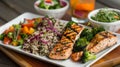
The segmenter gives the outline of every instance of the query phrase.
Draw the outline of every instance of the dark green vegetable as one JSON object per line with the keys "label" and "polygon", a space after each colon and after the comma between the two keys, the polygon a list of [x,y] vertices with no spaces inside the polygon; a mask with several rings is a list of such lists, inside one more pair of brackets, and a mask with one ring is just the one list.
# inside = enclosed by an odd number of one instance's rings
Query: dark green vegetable
{"label": "dark green vegetable", "polygon": [[104,31],[106,30],[102,27],[95,27],[91,29],[93,30],[92,31],[94,36],[98,33],[102,31]]}
{"label": "dark green vegetable", "polygon": [[85,28],[81,34],[80,38],[77,40],[74,46],[74,47],[73,51],[76,52],[78,52],[85,49],[85,48],[88,44],[93,38],[96,34],[102,31],[104,31],[106,30],[102,27],[95,27],[91,29]]}
{"label": "dark green vegetable", "polygon": [[86,50],[85,51],[84,49],[83,54],[81,61],[84,63],[89,61],[90,60],[96,59],[96,55],[93,54]]}
{"label": "dark green vegetable", "polygon": [[91,17],[92,19],[97,21],[104,22],[109,22],[107,23],[112,22],[119,20],[120,20],[120,16],[119,13],[113,10],[107,10],[107,8],[106,8],[99,10],[99,11],[96,15]]}
{"label": "dark green vegetable", "polygon": [[90,40],[98,33],[102,31],[104,31],[106,30],[102,27],[92,27],[94,28],[90,29],[85,28],[81,34],[81,37],[85,37],[88,41],[92,41]]}
{"label": "dark green vegetable", "polygon": [[3,40],[5,35],[4,33],[2,34],[0,34],[0,40]]}
{"label": "dark green vegetable", "polygon": [[61,6],[57,4],[56,5],[55,9],[56,7],[56,9],[61,8]]}
{"label": "dark green vegetable", "polygon": [[93,33],[93,29],[89,29],[85,28],[81,34],[81,37],[83,37],[87,39],[87,41],[92,41],[90,40],[94,37]]}
{"label": "dark green vegetable", "polygon": [[28,37],[28,35],[24,33],[22,33],[20,34],[22,39],[24,39]]}
{"label": "dark green vegetable", "polygon": [[76,45],[73,47],[76,48],[72,50],[75,52],[76,52],[84,50],[84,49],[87,45],[89,43],[86,38],[80,38],[76,41]]}
{"label": "dark green vegetable", "polygon": [[40,4],[38,6],[41,8],[45,8],[44,4],[44,0],[41,0]]}

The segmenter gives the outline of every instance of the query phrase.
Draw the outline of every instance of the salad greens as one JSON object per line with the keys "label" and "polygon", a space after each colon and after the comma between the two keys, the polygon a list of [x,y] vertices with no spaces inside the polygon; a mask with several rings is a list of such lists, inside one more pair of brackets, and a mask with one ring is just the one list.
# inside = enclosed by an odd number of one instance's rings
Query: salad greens
{"label": "salad greens", "polygon": [[14,24],[16,25],[13,25],[14,29],[15,29],[13,33],[11,33],[11,34],[15,33],[14,34],[12,38],[15,40],[17,40],[17,35],[18,37],[21,27],[22,26],[18,24]]}
{"label": "salad greens", "polygon": [[14,33],[10,32],[6,35],[10,38],[13,39],[13,34]]}
{"label": "salad greens", "polygon": [[38,6],[39,7],[45,9],[57,9],[62,7],[62,6],[59,1],[60,0],[40,0],[40,2]]}
{"label": "salad greens", "polygon": [[106,8],[100,10],[99,11],[96,15],[91,17],[92,19],[98,21],[107,23],[108,21],[108,23],[113,22],[119,20],[120,20],[120,16],[119,13],[113,10],[109,10]]}
{"label": "salad greens", "polygon": [[41,19],[40,21],[41,18],[34,18],[36,19],[32,18],[34,19],[26,19],[22,22],[21,22],[18,24],[14,24],[12,25],[1,34],[0,35],[0,40],[2,40],[4,44],[10,44],[14,46],[19,46],[23,45],[25,39],[29,37],[28,36],[32,35],[35,31],[36,31],[34,26],[36,26],[34,25],[40,23]]}

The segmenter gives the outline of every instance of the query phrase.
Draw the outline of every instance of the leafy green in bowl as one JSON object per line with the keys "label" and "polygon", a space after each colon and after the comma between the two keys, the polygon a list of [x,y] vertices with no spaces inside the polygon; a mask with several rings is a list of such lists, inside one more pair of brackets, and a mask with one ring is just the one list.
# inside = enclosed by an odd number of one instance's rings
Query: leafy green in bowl
{"label": "leafy green in bowl", "polygon": [[60,0],[40,0],[40,3],[38,5],[39,8],[48,9],[58,9],[63,7],[67,5],[66,4],[64,1]]}
{"label": "leafy green in bowl", "polygon": [[91,16],[91,20],[92,19],[96,21],[108,23],[114,22],[120,20],[120,15],[117,11],[111,10],[106,9],[108,8],[105,8],[101,9],[97,12],[98,13],[93,16]]}

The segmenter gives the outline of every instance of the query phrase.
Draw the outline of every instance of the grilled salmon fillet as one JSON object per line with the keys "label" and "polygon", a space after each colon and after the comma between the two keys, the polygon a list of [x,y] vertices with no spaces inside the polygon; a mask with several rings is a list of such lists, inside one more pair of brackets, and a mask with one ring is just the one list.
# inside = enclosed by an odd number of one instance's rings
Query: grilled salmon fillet
{"label": "grilled salmon fillet", "polygon": [[[86,50],[88,50],[90,52],[95,54],[103,50],[108,47],[112,46],[113,45],[117,42],[117,38],[116,35],[115,35],[110,32],[106,31],[103,31],[99,33],[95,35],[95,36],[91,41],[86,48]],[[81,58],[83,54],[83,51],[78,52],[72,53],[71,58],[73,61],[79,61]]]}
{"label": "grilled salmon fillet", "polygon": [[91,41],[86,48],[86,49],[92,53],[96,53],[95,54],[105,49],[106,48],[107,48],[113,45],[117,42],[117,38],[116,35],[112,34],[113,33],[106,31],[102,31],[104,32],[101,32],[95,35],[95,36]]}
{"label": "grilled salmon fillet", "polygon": [[76,52],[71,54],[71,59],[76,62],[76,61],[80,60],[83,54],[83,51],[79,51],[81,52]]}
{"label": "grilled salmon fillet", "polygon": [[73,23],[72,25],[71,23],[71,26],[66,28],[61,38],[61,39],[55,46],[51,51],[49,55],[49,58],[53,59],[57,59],[60,60],[69,58],[72,53],[72,50],[75,42],[79,36],[82,31],[83,31],[84,27],[76,24],[77,23]]}

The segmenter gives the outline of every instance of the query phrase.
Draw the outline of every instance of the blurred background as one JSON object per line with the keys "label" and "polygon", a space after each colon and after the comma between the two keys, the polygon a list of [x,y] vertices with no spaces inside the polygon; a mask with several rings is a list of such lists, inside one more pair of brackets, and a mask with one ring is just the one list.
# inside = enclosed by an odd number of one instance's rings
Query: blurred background
{"label": "blurred background", "polygon": [[96,0],[99,2],[106,5],[107,6],[115,8],[120,9],[120,0]]}

